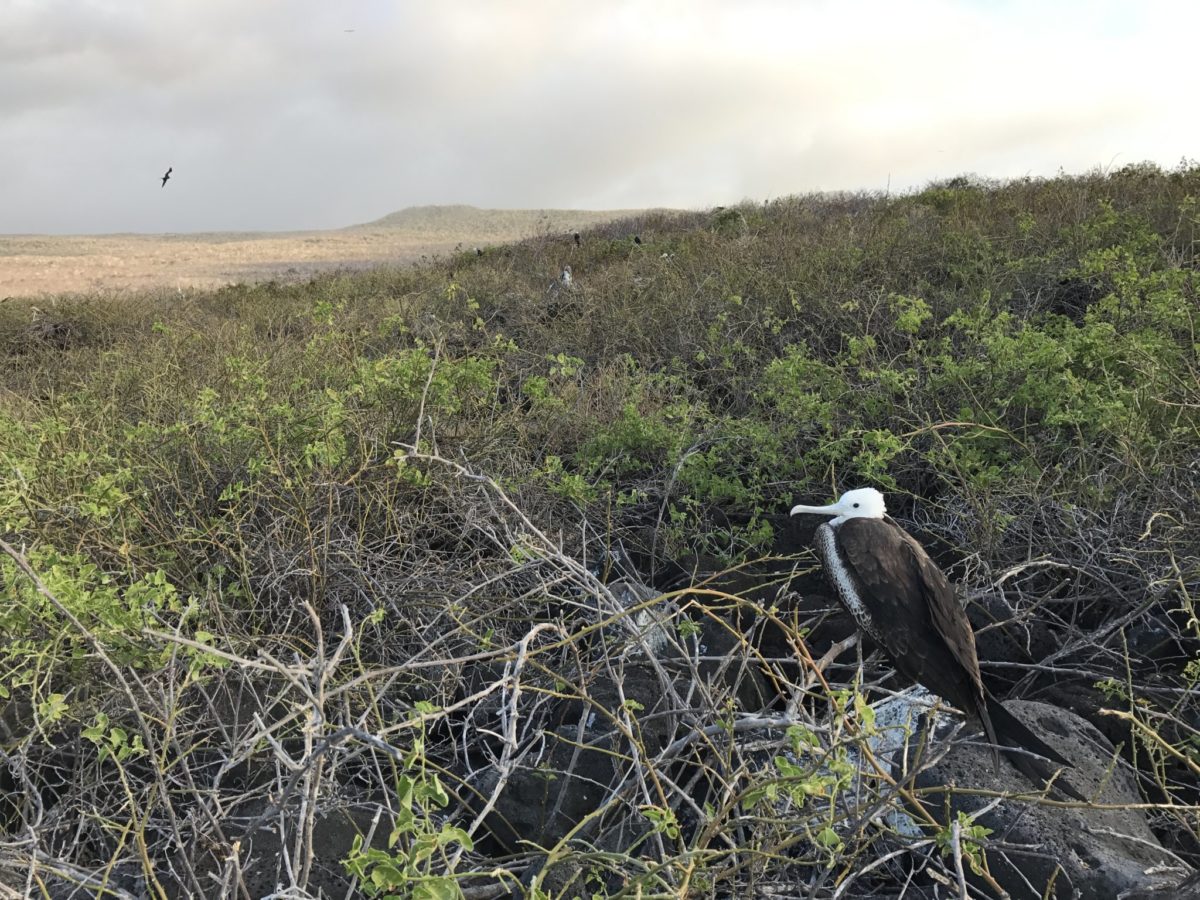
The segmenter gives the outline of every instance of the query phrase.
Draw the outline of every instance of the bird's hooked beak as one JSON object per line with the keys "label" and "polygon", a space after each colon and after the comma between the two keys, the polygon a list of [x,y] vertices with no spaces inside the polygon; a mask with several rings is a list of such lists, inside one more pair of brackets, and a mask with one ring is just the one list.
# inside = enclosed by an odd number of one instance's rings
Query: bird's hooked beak
{"label": "bird's hooked beak", "polygon": [[792,516],[799,514],[837,515],[843,512],[840,503],[835,503],[821,506],[796,505],[791,509],[790,514]]}

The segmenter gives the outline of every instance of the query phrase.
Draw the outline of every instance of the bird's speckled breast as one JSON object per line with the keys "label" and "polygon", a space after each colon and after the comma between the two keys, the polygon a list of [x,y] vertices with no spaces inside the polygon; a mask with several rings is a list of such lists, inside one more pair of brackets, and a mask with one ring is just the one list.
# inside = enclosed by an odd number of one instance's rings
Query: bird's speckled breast
{"label": "bird's speckled breast", "polygon": [[837,594],[840,601],[865,633],[882,644],[882,639],[866,606],[860,596],[861,586],[843,557],[837,542],[835,527],[827,523],[820,525],[815,534],[815,546],[822,561],[826,577]]}

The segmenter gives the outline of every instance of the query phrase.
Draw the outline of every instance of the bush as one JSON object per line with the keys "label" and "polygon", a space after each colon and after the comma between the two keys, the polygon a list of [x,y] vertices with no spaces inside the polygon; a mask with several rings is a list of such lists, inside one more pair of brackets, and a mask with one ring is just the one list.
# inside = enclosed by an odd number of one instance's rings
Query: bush
{"label": "bush", "polygon": [[[1152,802],[1160,832],[1177,852],[1195,859],[1196,822],[1170,810],[1195,802],[1197,596],[1200,550],[1191,534],[1200,480],[1200,354],[1195,260],[1200,169],[1133,167],[1115,173],[996,184],[957,179],[908,196],[794,197],[707,214],[652,214],[590,232],[580,246],[550,237],[408,269],[322,276],[306,284],[241,286],[192,297],[62,298],[40,310],[19,301],[0,306],[0,529],[14,554],[0,557],[0,695],[23,726],[2,751],[23,790],[6,823],[55,878],[74,878],[99,893],[112,872],[157,894],[235,883],[230,840],[200,835],[254,798],[263,817],[281,811],[265,797],[301,798],[291,878],[307,885],[319,804],[342,790],[361,797],[412,789],[394,817],[393,847],[373,847],[364,833],[348,855],[350,871],[385,891],[416,877],[432,896],[454,896],[462,877],[493,870],[472,819],[456,739],[496,712],[468,660],[537,668],[537,703],[591,702],[575,655],[625,615],[596,606],[602,580],[633,568],[643,575],[757,566],[788,547],[786,510],[794,499],[869,482],[887,488],[892,511],[947,547],[969,594],[1002,582],[1063,644],[1054,664],[1119,693]],[[720,894],[786,849],[765,831],[720,853],[695,845],[662,796],[643,796],[658,863],[589,856],[597,892],[615,876],[666,891],[684,882]],[[789,858],[800,868],[846,863],[857,852],[829,825]],[[742,784],[751,796],[779,798],[815,777],[782,757],[774,787]],[[1149,616],[1168,629],[1169,658],[1122,643]],[[532,627],[560,628],[549,655],[519,656]],[[703,833],[741,834],[736,802]],[[748,596],[724,596],[757,621],[777,614]],[[575,284],[548,297],[545,285],[569,259]],[[88,780],[63,784],[64,753]],[[637,720],[631,708],[599,710],[618,724]]]}

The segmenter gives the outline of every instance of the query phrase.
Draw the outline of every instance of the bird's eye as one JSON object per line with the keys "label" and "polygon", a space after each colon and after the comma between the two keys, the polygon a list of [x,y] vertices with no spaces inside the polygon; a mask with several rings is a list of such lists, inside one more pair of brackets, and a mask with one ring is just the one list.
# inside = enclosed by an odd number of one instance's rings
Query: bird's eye
{"label": "bird's eye", "polygon": [[853,505],[854,508],[859,508],[860,504],[856,502]]}

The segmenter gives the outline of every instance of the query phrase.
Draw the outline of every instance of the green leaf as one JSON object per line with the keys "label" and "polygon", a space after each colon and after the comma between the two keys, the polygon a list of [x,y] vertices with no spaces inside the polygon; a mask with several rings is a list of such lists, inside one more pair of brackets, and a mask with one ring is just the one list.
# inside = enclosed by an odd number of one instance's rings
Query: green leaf
{"label": "green leaf", "polygon": [[801,724],[793,724],[787,728],[786,735],[794,751],[799,754],[802,747],[820,748],[820,738],[812,731]]}
{"label": "green leaf", "polygon": [[473,841],[465,830],[459,827],[450,825],[445,825],[439,833],[437,837],[439,846],[445,846],[451,843],[457,843],[462,845],[465,850],[470,851],[474,849]]}
{"label": "green leaf", "polygon": [[464,896],[455,878],[445,876],[425,878],[414,886],[412,896],[413,900],[459,900]]}
{"label": "green leaf", "polygon": [[858,715],[865,728],[868,732],[873,731],[875,726],[875,711],[860,693],[855,696],[855,708]]}
{"label": "green leaf", "polygon": [[449,796],[436,774],[417,785],[415,795],[418,800],[431,802],[439,807],[445,807],[449,802]]}
{"label": "green leaf", "polygon": [[390,862],[379,862],[371,872],[370,879],[376,888],[383,889],[402,887],[407,881],[403,871]]}
{"label": "green leaf", "polygon": [[816,836],[816,840],[818,844],[828,849],[833,850],[839,849],[843,846],[843,842],[840,836],[836,833],[832,827],[826,826]]}
{"label": "green leaf", "polygon": [[53,693],[38,704],[38,713],[44,725],[56,722],[64,716],[69,708],[63,693]]}

